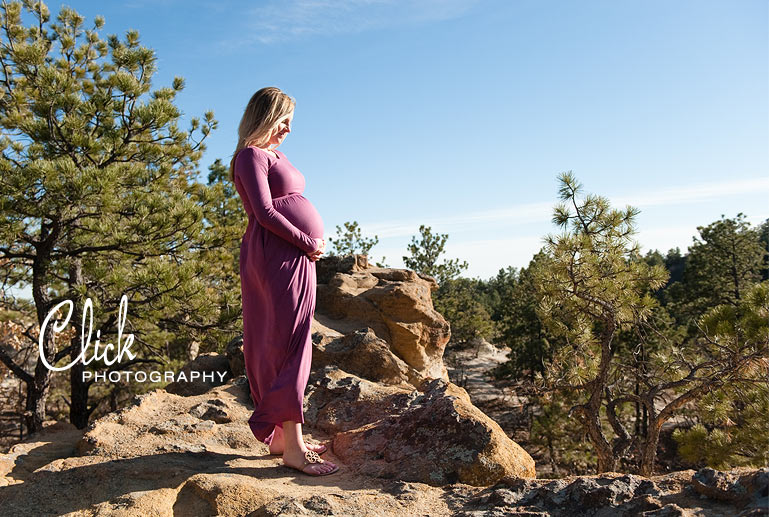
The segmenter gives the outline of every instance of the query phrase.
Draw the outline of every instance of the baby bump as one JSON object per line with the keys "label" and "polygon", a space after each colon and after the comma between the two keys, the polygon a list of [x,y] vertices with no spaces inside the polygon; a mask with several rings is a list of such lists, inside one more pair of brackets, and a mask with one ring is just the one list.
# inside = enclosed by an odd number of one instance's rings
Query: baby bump
{"label": "baby bump", "polygon": [[310,201],[300,194],[291,194],[286,196],[274,199],[273,204],[274,208],[296,227],[312,237],[318,238],[322,238],[324,229],[322,218]]}

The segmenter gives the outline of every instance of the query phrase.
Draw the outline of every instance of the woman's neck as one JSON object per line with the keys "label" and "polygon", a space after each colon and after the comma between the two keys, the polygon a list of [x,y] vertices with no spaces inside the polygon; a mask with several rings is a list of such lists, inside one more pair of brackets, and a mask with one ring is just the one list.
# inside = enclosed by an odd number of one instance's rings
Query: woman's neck
{"label": "woman's neck", "polygon": [[277,157],[277,153],[275,149],[264,148],[260,148],[263,150],[272,154]]}

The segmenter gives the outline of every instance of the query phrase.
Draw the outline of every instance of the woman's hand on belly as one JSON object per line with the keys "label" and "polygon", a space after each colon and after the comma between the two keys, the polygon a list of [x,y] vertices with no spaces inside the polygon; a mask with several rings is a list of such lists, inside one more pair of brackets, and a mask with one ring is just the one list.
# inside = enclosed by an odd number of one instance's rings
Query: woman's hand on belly
{"label": "woman's hand on belly", "polygon": [[321,238],[314,238],[318,247],[314,252],[307,253],[308,257],[313,261],[318,260],[322,255],[324,253],[326,244],[325,239]]}

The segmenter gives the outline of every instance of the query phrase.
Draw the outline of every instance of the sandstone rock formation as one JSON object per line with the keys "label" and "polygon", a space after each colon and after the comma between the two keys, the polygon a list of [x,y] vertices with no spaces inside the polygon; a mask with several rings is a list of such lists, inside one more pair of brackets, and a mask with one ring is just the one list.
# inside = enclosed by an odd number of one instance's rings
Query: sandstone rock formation
{"label": "sandstone rock formation", "polygon": [[309,390],[310,412],[304,417],[312,426],[333,436],[334,451],[347,466],[365,475],[440,485],[457,482],[481,486],[491,484],[505,476],[535,477],[534,463],[530,456],[506,435],[496,423],[474,407],[465,391],[439,378],[422,384],[420,392],[379,385],[329,367]]}
{"label": "sandstone rock formation", "polygon": [[365,256],[356,255],[343,258],[329,257],[318,269],[318,291],[316,319],[326,326],[343,334],[369,326],[375,335],[387,343],[393,353],[410,367],[406,374],[414,386],[426,378],[442,378],[448,381],[448,374],[442,359],[445,347],[450,337],[449,323],[433,308],[431,292],[437,288],[436,280],[406,269],[379,268],[368,265]]}
{"label": "sandstone rock formation", "polygon": [[242,341],[234,338],[223,354],[201,354],[184,369],[225,373],[214,382],[178,383],[135,397],[132,404],[93,422],[84,432],[64,422],[54,423],[0,456],[0,517],[34,515],[113,516],[439,515],[686,515],[704,508],[726,515],[757,511],[766,499],[769,470],[736,472],[691,471],[650,479],[616,474],[536,481],[533,459],[504,433],[497,423],[474,406],[467,392],[449,381],[442,357],[449,335],[448,323],[433,309],[430,294],[437,286],[432,279],[407,270],[372,268],[362,256],[324,259],[318,262],[319,298],[313,329],[313,369],[306,393],[304,434],[330,445],[323,457],[340,464],[340,471],[330,476],[310,477],[282,465],[281,457],[269,456],[267,446],[254,440],[246,422],[253,408],[243,370]]}

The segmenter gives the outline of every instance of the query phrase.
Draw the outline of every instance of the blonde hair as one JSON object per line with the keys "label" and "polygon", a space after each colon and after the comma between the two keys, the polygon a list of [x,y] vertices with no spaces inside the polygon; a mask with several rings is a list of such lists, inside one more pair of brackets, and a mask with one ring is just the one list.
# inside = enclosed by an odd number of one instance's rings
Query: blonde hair
{"label": "blonde hair", "polygon": [[295,106],[295,100],[276,87],[265,87],[253,94],[246,107],[238,128],[238,143],[231,159],[229,171],[230,180],[234,182],[234,169],[235,159],[238,153],[247,146],[255,146],[260,147],[269,141],[274,130],[277,126],[279,120],[292,112]]}

